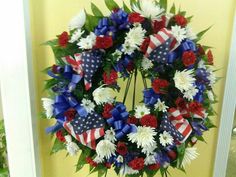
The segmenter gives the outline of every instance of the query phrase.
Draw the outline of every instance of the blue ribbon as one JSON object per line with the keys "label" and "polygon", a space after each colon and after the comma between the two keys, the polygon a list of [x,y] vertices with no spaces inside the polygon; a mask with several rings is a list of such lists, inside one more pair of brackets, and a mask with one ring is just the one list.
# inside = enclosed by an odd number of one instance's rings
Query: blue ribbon
{"label": "blue ribbon", "polygon": [[124,104],[120,103],[115,106],[115,108],[111,111],[112,117],[108,119],[107,118],[107,123],[115,129],[115,135],[118,140],[122,138],[127,134],[134,132],[136,132],[136,127],[135,125],[126,123],[127,120],[129,116],[129,114],[126,110],[126,108]]}
{"label": "blue ribbon", "polygon": [[144,103],[148,106],[152,106],[156,103],[159,98],[160,100],[160,95],[155,93],[153,89],[151,88],[147,88],[149,89],[145,89],[143,92],[144,98]]}
{"label": "blue ribbon", "polygon": [[115,68],[116,71],[122,74],[123,77],[128,77],[129,75],[128,71],[127,70],[128,65],[132,64],[130,63],[133,62],[132,57],[134,56],[130,55],[126,55],[122,57],[117,63],[114,68]]}
{"label": "blue ribbon", "polygon": [[202,121],[200,122],[192,121],[191,124],[192,125],[194,134],[198,136],[202,136],[203,132],[202,134],[203,131],[207,131],[208,129],[205,125],[204,126]]}
{"label": "blue ribbon", "polygon": [[124,10],[120,9],[116,10],[118,11],[113,11],[113,12],[110,16],[110,18],[114,25],[118,30],[121,30],[128,29],[130,26],[128,19],[128,15]]}
{"label": "blue ribbon", "polygon": [[97,27],[95,28],[95,32],[96,36],[104,35],[109,36],[115,37],[114,36],[116,31],[115,27],[110,25],[109,23],[109,19],[107,18],[101,18],[103,19],[99,20]]}
{"label": "blue ribbon", "polygon": [[155,153],[154,156],[155,159],[157,163],[158,163],[162,166],[163,166],[167,163],[170,163],[170,159],[166,153],[167,152],[158,151],[160,152]]}
{"label": "blue ribbon", "polygon": [[206,86],[204,84],[198,83],[197,82],[196,86],[198,90],[198,93],[194,96],[194,100],[200,103],[202,103],[204,100],[203,96],[205,89],[206,91]]}

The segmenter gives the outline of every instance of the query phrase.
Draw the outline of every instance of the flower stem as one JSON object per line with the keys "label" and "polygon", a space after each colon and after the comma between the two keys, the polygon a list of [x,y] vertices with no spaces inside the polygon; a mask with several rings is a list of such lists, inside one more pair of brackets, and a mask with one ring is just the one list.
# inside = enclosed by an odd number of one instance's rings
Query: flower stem
{"label": "flower stem", "polygon": [[137,75],[137,69],[135,69],[134,78],[134,84],[133,97],[132,110],[134,110],[135,104],[136,91],[136,87]]}
{"label": "flower stem", "polygon": [[129,89],[131,82],[133,74],[130,74],[132,75],[128,78],[125,90],[125,92],[123,100],[123,105],[125,103]]}
{"label": "flower stem", "polygon": [[145,89],[147,89],[147,83],[145,78],[143,72],[141,72],[143,83]]}

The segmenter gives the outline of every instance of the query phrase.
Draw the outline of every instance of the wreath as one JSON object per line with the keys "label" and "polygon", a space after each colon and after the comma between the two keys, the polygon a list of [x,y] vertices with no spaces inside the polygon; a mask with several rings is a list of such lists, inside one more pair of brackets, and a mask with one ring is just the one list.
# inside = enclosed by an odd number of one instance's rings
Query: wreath
{"label": "wreath", "polygon": [[[156,1],[136,0],[130,0],[130,9],[124,2],[121,8],[112,0],[105,0],[105,4],[112,13],[105,17],[95,4],[91,4],[93,15],[88,14],[83,10],[69,22],[69,32],[63,32],[55,39],[44,43],[51,47],[55,56],[55,64],[44,71],[52,78],[46,81],[45,88],[49,96],[42,99],[45,110],[45,117],[49,119],[55,118],[56,124],[47,128],[45,132],[57,135],[52,150],[52,154],[67,148],[69,155],[80,155],[76,167],[77,172],[86,164],[90,164],[90,173],[97,172],[99,176],[106,175],[109,168],[114,169],[118,175],[139,177],[145,174],[149,177],[154,176],[159,170],[162,176],[167,176],[169,166],[184,171],[184,167],[198,156],[195,145],[197,141],[204,141],[203,132],[215,127],[209,117],[215,114],[211,104],[216,102],[212,87],[216,81],[213,68],[213,56],[209,46],[200,45],[199,41],[209,28],[197,34],[193,32],[189,25],[193,17],[187,17],[185,11],[179,10],[173,5],[171,9],[167,11],[167,0]],[[115,98],[120,89],[117,80],[122,78],[126,85],[123,100]],[[143,100],[136,105],[136,84],[143,84]],[[128,110],[126,103],[132,81],[134,83],[132,97],[132,109]],[[138,77],[142,78],[142,82],[137,83]]]}

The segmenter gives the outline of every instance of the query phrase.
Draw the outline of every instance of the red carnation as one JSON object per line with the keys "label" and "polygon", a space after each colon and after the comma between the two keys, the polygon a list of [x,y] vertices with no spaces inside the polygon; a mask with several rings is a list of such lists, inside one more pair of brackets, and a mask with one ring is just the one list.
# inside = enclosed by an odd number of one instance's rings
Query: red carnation
{"label": "red carnation", "polygon": [[136,124],[134,125],[138,124],[138,120],[139,121],[136,117],[132,116],[131,116],[127,119],[127,123],[132,124]]}
{"label": "red carnation", "polygon": [[196,54],[195,56],[194,52],[190,51],[185,51],[182,56],[182,59],[183,63],[186,67],[190,66],[194,64],[196,60]]}
{"label": "red carnation", "polygon": [[199,44],[198,45],[198,49],[197,54],[201,56],[204,55],[205,55],[205,51],[203,47]]}
{"label": "red carnation", "polygon": [[123,142],[118,142],[116,151],[119,152],[117,153],[123,156],[127,154],[128,150],[128,149],[125,143]]}
{"label": "red carnation", "polygon": [[140,13],[132,12],[134,13],[130,13],[128,19],[129,22],[132,23],[141,23],[146,19],[139,14]]}
{"label": "red carnation", "polygon": [[95,48],[100,49],[105,49],[109,48],[113,45],[113,41],[111,36],[106,36],[100,37],[102,36],[98,36],[97,35],[96,40]]}
{"label": "red carnation", "polygon": [[64,136],[62,130],[60,130],[56,132],[56,136],[59,141],[64,142],[66,141]]}
{"label": "red carnation", "polygon": [[141,52],[146,53],[148,47],[150,42],[150,38],[148,37],[146,37],[143,42],[141,46],[140,47]]}
{"label": "red carnation", "polygon": [[150,115],[151,114],[143,116],[140,120],[140,124],[143,126],[147,126],[155,128],[157,128],[158,124],[156,116]]}
{"label": "red carnation", "polygon": [[194,101],[195,102],[191,102],[189,105],[189,108],[188,108],[190,112],[195,113],[199,113],[200,115],[203,109],[202,104],[198,102]]}
{"label": "red carnation", "polygon": [[68,33],[64,31],[63,33],[59,35],[58,40],[58,44],[62,47],[66,47],[68,43],[69,37]]}
{"label": "red carnation", "polygon": [[103,75],[103,79],[104,83],[109,85],[116,84],[118,77],[118,75],[116,71],[115,70],[111,70],[111,72],[109,73],[104,72]]}
{"label": "red carnation", "polygon": [[111,167],[111,163],[107,162],[106,161],[105,166],[106,168],[110,169]]}
{"label": "red carnation", "polygon": [[112,116],[111,113],[112,108],[113,110],[113,105],[107,103],[107,104],[104,105],[102,116],[107,119],[108,118],[110,118]]}
{"label": "red carnation", "polygon": [[160,163],[156,163],[158,164],[153,164],[148,166],[148,169],[152,170],[156,170],[160,169],[161,166]]}
{"label": "red carnation", "polygon": [[177,15],[175,15],[174,18],[175,21],[179,26],[184,27],[186,26],[188,22],[186,18],[183,16],[179,14]]}
{"label": "red carnation", "polygon": [[213,60],[214,58],[211,50],[210,49],[207,53],[208,64],[211,65],[213,65]]}
{"label": "red carnation", "polygon": [[188,108],[187,107],[186,105],[187,105],[185,100],[183,98],[179,97],[178,97],[175,102],[175,103],[180,110],[184,110]]}
{"label": "red carnation", "polygon": [[73,108],[71,108],[67,110],[64,114],[64,116],[65,116],[67,121],[70,121],[74,119],[76,114],[76,110]]}
{"label": "red carnation", "polygon": [[171,150],[167,152],[167,155],[173,160],[175,160],[177,156],[176,152],[172,150]]}
{"label": "red carnation", "polygon": [[163,16],[161,17],[161,21],[159,21],[155,20],[153,23],[153,33],[157,33],[162,29],[166,27],[166,18],[167,17]]}
{"label": "red carnation", "polygon": [[128,166],[135,170],[142,170],[144,167],[144,159],[142,158],[136,158],[134,159],[128,163]]}
{"label": "red carnation", "polygon": [[163,90],[169,86],[169,82],[167,80],[161,79],[155,79],[154,81],[153,79],[152,86],[152,87],[155,92],[156,93],[160,93],[164,94],[166,92]]}
{"label": "red carnation", "polygon": [[86,157],[86,162],[92,166],[95,167],[97,167],[98,164],[95,162],[94,161],[91,157]]}

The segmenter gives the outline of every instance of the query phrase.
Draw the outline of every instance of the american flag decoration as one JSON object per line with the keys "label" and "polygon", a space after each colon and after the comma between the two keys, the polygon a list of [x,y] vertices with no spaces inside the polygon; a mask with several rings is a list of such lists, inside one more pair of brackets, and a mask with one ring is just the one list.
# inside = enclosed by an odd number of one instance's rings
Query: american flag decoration
{"label": "american flag decoration", "polygon": [[83,76],[82,61],[81,54],[77,53],[75,55],[74,53],[74,58],[71,56],[66,56],[65,58],[66,62],[72,66],[73,70],[79,74],[79,75]]}
{"label": "american flag decoration", "polygon": [[161,123],[160,127],[164,132],[164,130],[168,132],[172,135],[173,138],[182,143],[183,142],[189,137],[192,131],[192,128],[188,121],[185,119],[183,117],[179,111],[180,110],[174,109],[176,108],[173,108],[169,109],[169,117],[166,115],[165,114]]}
{"label": "american flag decoration", "polygon": [[[156,59],[161,61],[163,58],[164,57],[166,58],[170,50],[174,50],[179,45],[176,40],[173,36],[170,30],[168,30],[165,28],[163,28],[156,34],[150,36],[150,42],[148,48],[146,52],[145,57],[149,58],[152,60],[156,60]],[[163,57],[158,57],[160,55]]]}
{"label": "american flag decoration", "polygon": [[104,135],[104,129],[105,123],[102,117],[98,114],[93,112],[93,113],[88,114],[88,116],[86,117],[77,117],[71,121],[69,122],[65,122],[63,125],[66,130],[76,139],[82,144],[92,149],[95,149],[96,147],[96,140]]}

